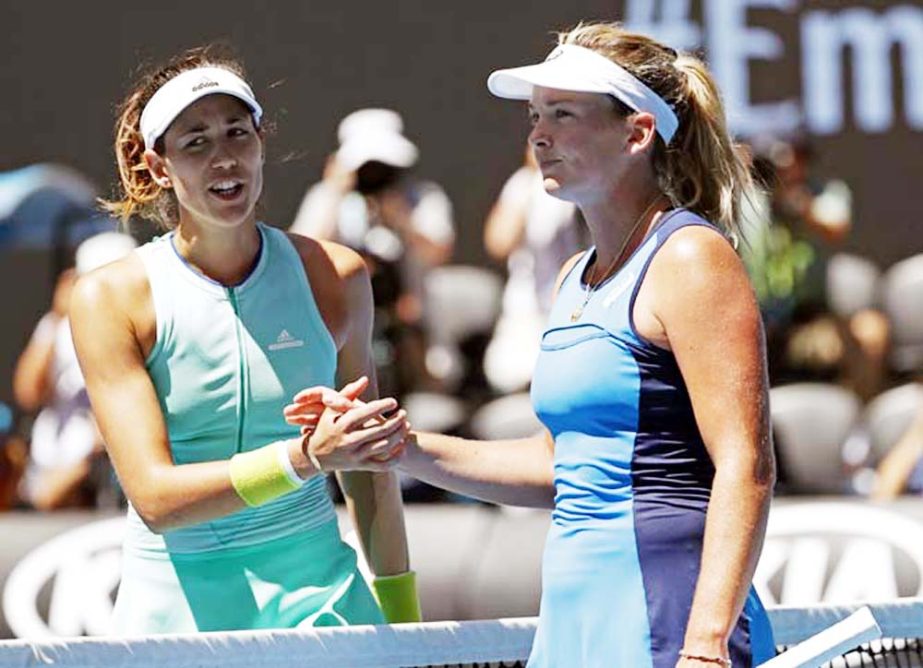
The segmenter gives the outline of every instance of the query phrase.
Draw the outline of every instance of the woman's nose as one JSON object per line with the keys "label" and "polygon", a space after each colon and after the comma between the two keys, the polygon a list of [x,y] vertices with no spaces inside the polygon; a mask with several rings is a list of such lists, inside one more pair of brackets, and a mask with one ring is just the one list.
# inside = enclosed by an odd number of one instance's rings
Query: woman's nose
{"label": "woman's nose", "polygon": [[532,147],[546,147],[550,145],[550,138],[548,134],[546,125],[544,124],[542,120],[537,120],[532,127],[528,137],[528,141]]}
{"label": "woman's nose", "polygon": [[237,165],[237,159],[232,151],[228,148],[219,144],[212,159],[212,166],[216,168],[227,169]]}

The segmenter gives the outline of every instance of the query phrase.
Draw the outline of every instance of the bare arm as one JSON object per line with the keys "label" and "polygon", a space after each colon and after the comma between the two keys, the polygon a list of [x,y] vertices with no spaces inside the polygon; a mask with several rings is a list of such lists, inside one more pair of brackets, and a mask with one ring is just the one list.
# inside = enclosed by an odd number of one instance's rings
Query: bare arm
{"label": "bare arm", "polygon": [[335,240],[337,236],[337,225],[341,203],[346,195],[354,188],[356,177],[355,172],[347,170],[338,164],[335,154],[328,157],[322,181],[309,188],[299,207],[297,214],[290,228],[292,232],[314,238]]}
{"label": "bare arm", "polygon": [[165,424],[153,384],[145,368],[142,344],[135,333],[144,329],[141,303],[152,309],[149,292],[139,260],[131,258],[82,277],[74,289],[71,306],[71,324],[74,341],[95,415],[112,462],[127,496],[139,514],[152,530],[157,532],[229,514],[246,507],[231,485],[227,460],[175,466],[173,462]]}
{"label": "bare arm", "polygon": [[36,412],[46,403],[51,392],[51,367],[54,356],[55,332],[59,317],[52,313],[48,313],[43,317],[17,361],[13,377],[13,395],[19,408],[27,412]]}
{"label": "bare arm", "polygon": [[523,506],[550,508],[554,506],[553,465],[553,440],[547,430],[538,435],[523,439],[499,441],[476,441],[429,433],[414,433],[399,464],[400,468],[411,475],[434,485],[469,496],[496,503]]}
{"label": "bare arm", "polygon": [[[547,430],[530,438],[501,441],[478,441],[427,433],[412,434],[406,452],[399,462],[399,467],[411,475],[434,485],[483,500],[505,504],[549,508],[554,507],[553,438]],[[583,254],[578,253],[565,262],[556,280],[555,295],[563,281]]]}
{"label": "bare arm", "polygon": [[[639,330],[652,332],[654,342],[673,350],[690,395],[698,427],[716,470],[707,515],[701,566],[685,638],[685,650],[694,654],[727,657],[727,642],[745,601],[762,545],[774,480],[774,462],[768,421],[768,387],[763,332],[757,305],[742,265],[730,246],[711,230],[690,227],[675,234],[655,258],[636,302],[635,315]],[[680,665],[698,665],[685,659]]]}
{"label": "bare arm", "polygon": [[909,428],[905,432],[884,458],[878,467],[876,479],[871,495],[873,499],[880,501],[886,501],[894,499],[904,492],[908,481],[916,466],[923,456],[923,405],[921,405]]}
{"label": "bare arm", "polygon": [[[406,572],[410,569],[400,485],[395,472],[344,471],[337,474],[345,497],[348,510],[371,570],[377,575],[391,575]],[[338,375],[341,380],[352,380],[361,376],[369,377],[370,382],[362,397],[366,401],[376,398],[378,391],[374,365],[371,358],[371,336],[374,310],[370,280],[364,263],[355,252],[333,244],[324,244],[342,280],[343,291],[339,297],[342,302],[349,305],[338,358]],[[400,432],[401,441],[405,434]]]}
{"label": "bare arm", "polygon": [[529,193],[520,182],[523,178],[518,171],[508,180],[492,208],[485,222],[484,231],[484,245],[489,255],[495,260],[505,261],[514,250],[520,245],[525,233],[529,200]]}
{"label": "bare arm", "polygon": [[[470,440],[430,433],[410,433],[403,447],[403,455],[396,459],[399,468],[411,475],[440,487],[492,502],[526,506],[553,507],[553,440],[550,434],[546,431],[531,438],[499,441]],[[317,420],[318,407],[299,393],[294,403],[285,409],[286,418],[291,424],[308,425]],[[322,403],[336,411],[349,410],[353,405],[352,394],[344,388],[339,395],[325,395]],[[381,461],[390,466],[387,462],[399,455],[382,456]],[[388,453],[397,453],[401,448],[389,448]]]}
{"label": "bare arm", "polygon": [[13,393],[17,404],[23,411],[34,412],[41,408],[49,399],[53,391],[51,374],[55,350],[57,324],[66,317],[75,275],[74,270],[65,270],[57,279],[51,310],[44,316],[35,329],[27,345],[17,361],[13,378]]}

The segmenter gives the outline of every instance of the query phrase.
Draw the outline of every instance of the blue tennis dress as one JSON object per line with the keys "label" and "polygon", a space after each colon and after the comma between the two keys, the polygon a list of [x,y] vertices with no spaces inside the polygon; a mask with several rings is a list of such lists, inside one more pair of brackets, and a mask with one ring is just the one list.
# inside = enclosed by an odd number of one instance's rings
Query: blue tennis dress
{"label": "blue tennis dress", "polygon": [[[554,436],[555,507],[543,558],[543,585],[540,620],[528,668],[674,668],[681,649],[699,570],[706,516],[714,470],[698,430],[688,394],[673,354],[649,343],[636,332],[630,313],[651,259],[671,234],[686,225],[710,225],[688,210],[671,211],[616,274],[595,290],[577,323],[570,318],[585,296],[584,272],[595,252],[586,253],[563,282],[543,338],[531,391],[536,413]],[[734,668],[755,666],[775,654],[769,621],[753,589],[731,636],[730,650]]]}

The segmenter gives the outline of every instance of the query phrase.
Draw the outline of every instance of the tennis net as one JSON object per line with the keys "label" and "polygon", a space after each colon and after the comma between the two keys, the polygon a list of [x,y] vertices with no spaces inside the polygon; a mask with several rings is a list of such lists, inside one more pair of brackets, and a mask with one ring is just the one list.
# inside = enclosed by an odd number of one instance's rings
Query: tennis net
{"label": "tennis net", "polygon": [[[9,668],[55,667],[60,668],[127,668],[168,666],[172,668],[236,668],[245,666],[335,668],[509,668],[524,666],[536,627],[534,618],[465,622],[439,622],[376,627],[370,626],[157,636],[130,638],[85,638],[0,641],[0,667]],[[882,637],[851,650],[848,642],[840,655],[824,666],[840,667],[865,666],[902,668],[923,667],[920,640],[923,636],[923,599],[910,599],[868,606]],[[796,645],[852,615],[860,605],[801,608],[776,608],[769,613],[780,650]],[[786,663],[786,667],[815,668],[818,662]]]}
{"label": "tennis net", "polygon": [[[823,666],[831,668],[871,667],[876,668],[923,668],[923,598],[907,598],[890,602],[867,605],[880,631],[880,637],[843,650],[839,656],[823,663],[803,664],[807,666]],[[787,650],[817,635],[853,614],[861,605],[825,605],[803,608],[779,607],[769,611],[775,639],[780,651]],[[832,637],[831,643],[842,641],[842,637]]]}

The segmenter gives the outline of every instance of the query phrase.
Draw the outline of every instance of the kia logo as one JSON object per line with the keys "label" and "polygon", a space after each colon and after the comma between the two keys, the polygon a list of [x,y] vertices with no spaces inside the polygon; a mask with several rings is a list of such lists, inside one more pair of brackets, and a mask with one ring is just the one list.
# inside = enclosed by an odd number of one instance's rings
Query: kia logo
{"label": "kia logo", "polygon": [[923,595],[923,525],[919,521],[886,509],[868,505],[832,502],[783,505],[775,506],[770,515],[766,540],[753,582],[765,604],[808,605],[823,602],[881,601],[903,596]]}
{"label": "kia logo", "polygon": [[[17,563],[7,578],[2,600],[3,616],[16,637],[35,639],[59,636],[104,635],[109,633],[112,610],[111,595],[119,583],[121,544],[126,518],[119,517],[84,525],[55,537],[30,552]],[[38,606],[39,595],[48,584],[53,584],[47,623],[41,616]]]}

